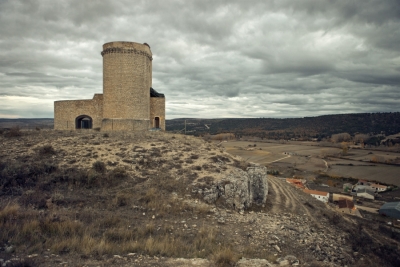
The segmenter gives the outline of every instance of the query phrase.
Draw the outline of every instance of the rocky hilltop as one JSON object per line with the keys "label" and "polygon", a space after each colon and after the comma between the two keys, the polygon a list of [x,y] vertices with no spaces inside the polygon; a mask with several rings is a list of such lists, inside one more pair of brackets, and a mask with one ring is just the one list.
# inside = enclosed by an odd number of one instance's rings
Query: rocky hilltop
{"label": "rocky hilltop", "polygon": [[3,132],[0,137],[0,230],[0,264],[7,266],[252,266],[399,266],[399,243],[391,233],[383,233],[370,222],[343,216],[276,177],[268,175],[266,167],[253,165],[224,151],[223,146],[189,136],[156,132],[128,134],[90,131],[62,132],[41,130],[11,133]]}

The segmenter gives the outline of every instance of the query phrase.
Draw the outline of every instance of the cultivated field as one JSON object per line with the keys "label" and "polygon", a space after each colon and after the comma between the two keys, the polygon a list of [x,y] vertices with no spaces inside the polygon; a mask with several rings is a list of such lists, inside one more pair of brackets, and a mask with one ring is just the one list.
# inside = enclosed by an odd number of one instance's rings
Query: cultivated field
{"label": "cultivated field", "polygon": [[239,156],[248,161],[266,165],[273,169],[278,169],[282,170],[290,168],[294,170],[288,174],[306,177],[311,177],[318,173],[323,172],[333,176],[346,177],[350,177],[358,179],[374,180],[384,183],[400,186],[400,166],[384,164],[373,162],[377,160],[381,161],[392,160],[400,157],[399,153],[362,149],[350,149],[345,157],[340,156],[342,149],[338,147],[318,146],[317,143],[307,142],[290,142],[283,144],[275,142],[272,143],[262,142],[236,141],[222,142],[228,153]]}

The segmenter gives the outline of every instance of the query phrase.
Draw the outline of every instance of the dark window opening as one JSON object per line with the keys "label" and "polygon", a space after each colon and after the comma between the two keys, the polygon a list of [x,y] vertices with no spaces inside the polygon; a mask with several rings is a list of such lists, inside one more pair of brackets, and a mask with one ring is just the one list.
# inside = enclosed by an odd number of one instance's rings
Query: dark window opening
{"label": "dark window opening", "polygon": [[91,129],[92,127],[92,118],[86,115],[81,115],[76,118],[76,129]]}
{"label": "dark window opening", "polygon": [[159,117],[155,117],[154,121],[155,119],[155,128],[160,128],[160,121]]}

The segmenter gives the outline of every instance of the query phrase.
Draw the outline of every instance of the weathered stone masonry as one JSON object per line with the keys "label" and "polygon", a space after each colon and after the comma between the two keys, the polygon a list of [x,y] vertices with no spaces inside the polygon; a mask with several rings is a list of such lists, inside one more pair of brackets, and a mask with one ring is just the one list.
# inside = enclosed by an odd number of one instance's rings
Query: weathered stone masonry
{"label": "weathered stone masonry", "polygon": [[95,94],[92,100],[77,100],[55,101],[54,110],[54,128],[58,130],[70,130],[84,128],[100,128],[105,131],[120,130],[130,131],[147,130],[150,128],[160,128],[165,131],[165,99],[164,95],[159,93],[152,88],[152,53],[148,45],[131,42],[111,42],[103,45],[103,50],[101,54],[103,58],[103,94]]}

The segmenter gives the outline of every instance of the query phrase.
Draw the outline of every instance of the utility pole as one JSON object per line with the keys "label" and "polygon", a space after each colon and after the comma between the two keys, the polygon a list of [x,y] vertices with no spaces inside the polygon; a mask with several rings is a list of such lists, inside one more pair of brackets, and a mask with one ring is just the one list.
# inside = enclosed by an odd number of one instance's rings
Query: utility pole
{"label": "utility pole", "polygon": [[185,121],[185,136],[186,134],[186,119]]}

